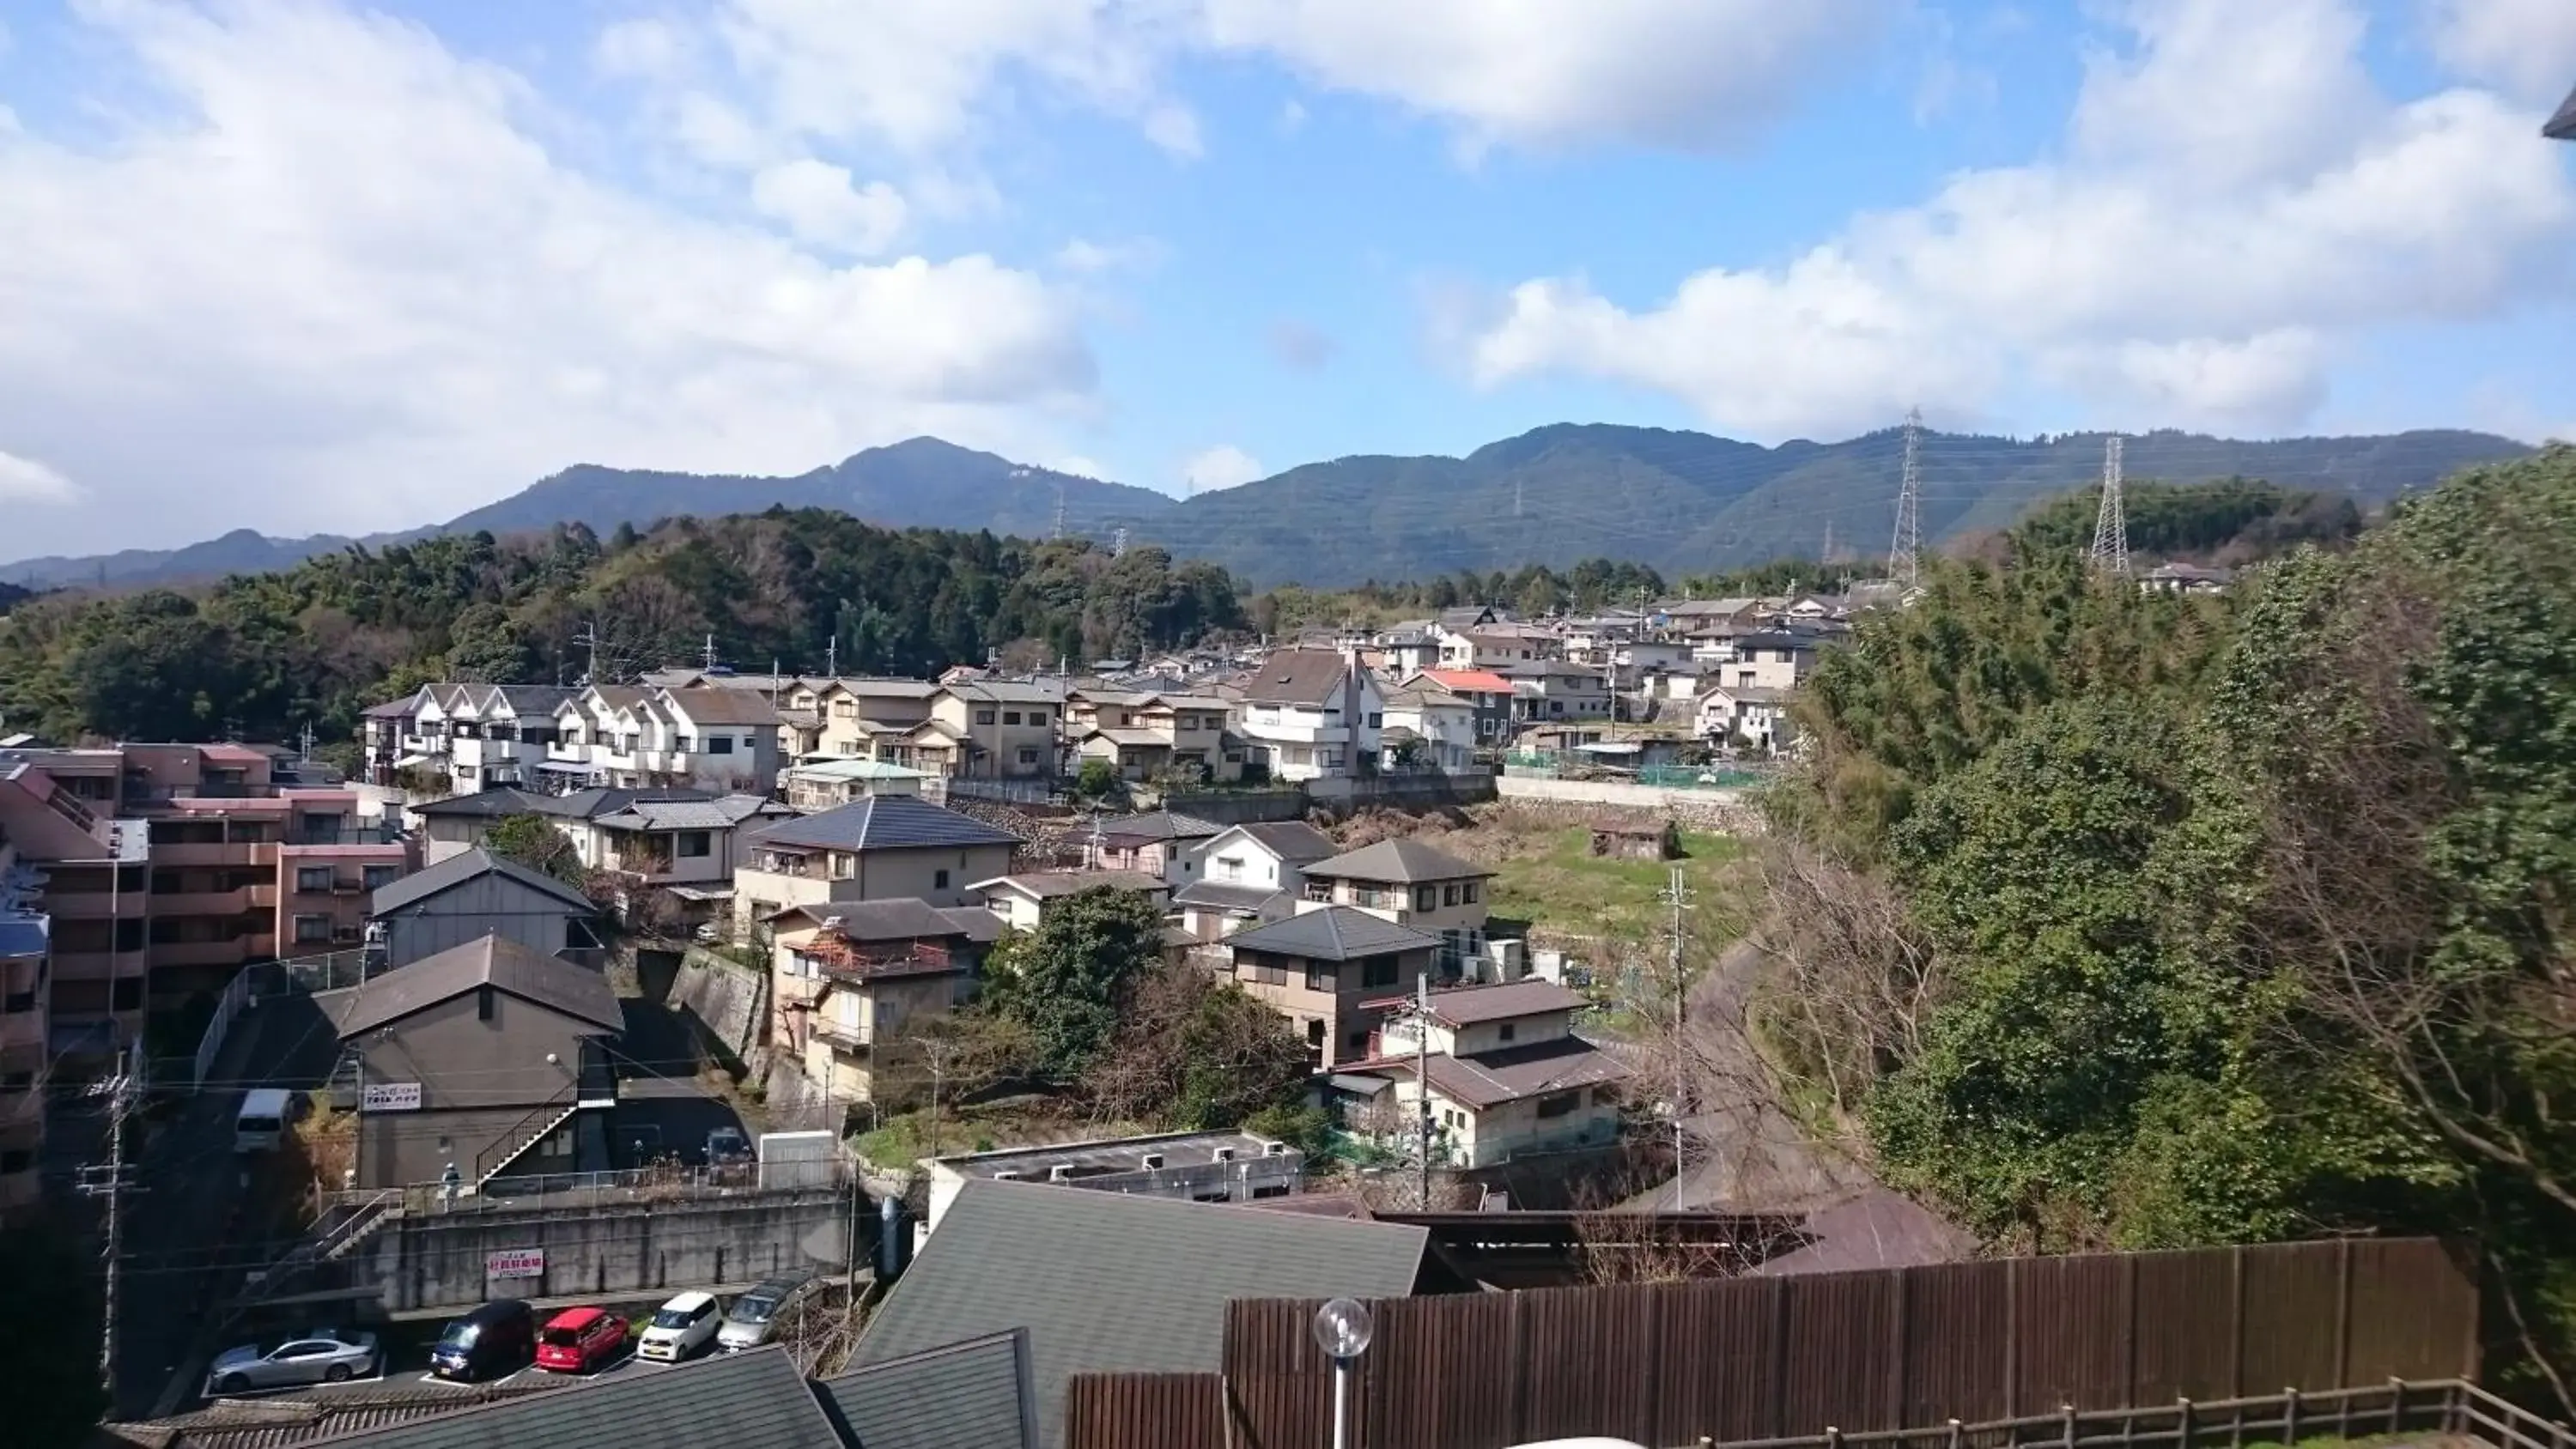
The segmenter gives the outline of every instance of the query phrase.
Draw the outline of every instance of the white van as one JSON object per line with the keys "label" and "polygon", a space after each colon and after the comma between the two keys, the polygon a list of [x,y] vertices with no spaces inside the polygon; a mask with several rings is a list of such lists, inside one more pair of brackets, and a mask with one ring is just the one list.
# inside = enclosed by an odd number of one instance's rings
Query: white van
{"label": "white van", "polygon": [[242,1153],[272,1151],[279,1147],[293,1110],[293,1095],[285,1089],[265,1088],[248,1091],[236,1117],[235,1150]]}

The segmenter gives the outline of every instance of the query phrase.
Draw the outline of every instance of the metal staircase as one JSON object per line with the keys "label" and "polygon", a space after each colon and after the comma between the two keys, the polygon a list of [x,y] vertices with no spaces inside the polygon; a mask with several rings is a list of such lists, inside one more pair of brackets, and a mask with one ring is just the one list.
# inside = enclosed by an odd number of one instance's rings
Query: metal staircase
{"label": "metal staircase", "polygon": [[477,1192],[550,1134],[562,1126],[581,1110],[579,1093],[571,1093],[539,1106],[478,1156],[469,1188]]}

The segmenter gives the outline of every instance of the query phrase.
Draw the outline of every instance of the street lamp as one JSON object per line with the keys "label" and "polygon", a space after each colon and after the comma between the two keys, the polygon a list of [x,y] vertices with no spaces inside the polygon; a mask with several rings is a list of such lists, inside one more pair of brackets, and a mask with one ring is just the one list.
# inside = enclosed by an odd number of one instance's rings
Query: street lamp
{"label": "street lamp", "polygon": [[1349,1298],[1335,1298],[1319,1308],[1313,1321],[1313,1333],[1320,1348],[1333,1362],[1334,1374],[1332,1443],[1335,1449],[1350,1449],[1349,1382],[1351,1371],[1372,1340],[1373,1322],[1367,1305]]}

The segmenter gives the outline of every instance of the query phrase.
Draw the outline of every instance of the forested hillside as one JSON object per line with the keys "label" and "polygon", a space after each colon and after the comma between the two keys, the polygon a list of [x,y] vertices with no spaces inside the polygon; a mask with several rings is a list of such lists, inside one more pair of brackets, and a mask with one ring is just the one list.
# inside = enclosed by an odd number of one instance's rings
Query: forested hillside
{"label": "forested hillside", "polygon": [[1772,799],[1770,956],[1757,1025],[1805,1099],[1867,1143],[1882,1172],[2002,1243],[2045,1250],[2241,1241],[2356,1230],[2451,1233],[2490,1255],[2503,1366],[2523,1391],[2562,1399],[2576,1300],[2576,968],[2567,917],[2576,871],[2576,449],[2457,476],[2339,553],[2310,549],[2251,572],[2223,598],[2153,598],[2085,574],[2053,514],[2013,535],[2004,564],[1943,563],[1917,608],[1872,619],[1820,666],[1802,710],[1816,750],[1810,773]]}
{"label": "forested hillside", "polygon": [[158,590],[107,599],[55,595],[18,606],[0,625],[0,718],[54,738],[289,738],[309,722],[325,740],[347,739],[362,707],[431,679],[571,681],[587,667],[584,628],[597,628],[603,677],[697,659],[711,637],[719,658],[744,669],[821,668],[834,639],[843,672],[927,673],[1006,649],[1026,663],[1139,652],[1245,626],[1244,609],[1223,571],[1139,547],[1116,557],[1082,542],[1032,544],[979,534],[878,530],[837,512],[776,510],[760,516],[672,522],[643,535],[624,527],[605,540],[579,526],[505,541],[480,533],[318,557],[281,572],[239,577],[198,593]]}

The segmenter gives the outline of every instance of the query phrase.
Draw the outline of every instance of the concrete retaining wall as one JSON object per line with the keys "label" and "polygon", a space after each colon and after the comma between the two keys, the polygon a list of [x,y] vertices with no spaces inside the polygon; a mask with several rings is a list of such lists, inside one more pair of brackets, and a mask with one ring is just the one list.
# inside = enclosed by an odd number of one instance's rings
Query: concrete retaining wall
{"label": "concrete retaining wall", "polygon": [[693,947],[683,959],[670,989],[669,1004],[693,1015],[712,1041],[732,1058],[727,1066],[749,1065],[755,1073],[765,1060],[768,1037],[766,978],[745,966]]}
{"label": "concrete retaining wall", "polygon": [[1303,790],[1285,789],[1268,791],[1227,791],[1179,792],[1165,796],[1161,808],[1221,825],[1302,819],[1309,805]]}
{"label": "concrete retaining wall", "polygon": [[1758,828],[1758,817],[1746,793],[1740,790],[1663,788],[1621,781],[1590,781],[1504,776],[1497,781],[1498,797],[1509,802],[1569,806],[1609,806],[1667,814],[1689,823],[1741,834]]}
{"label": "concrete retaining wall", "polygon": [[1477,803],[1497,798],[1492,773],[1454,774],[1425,773],[1352,778],[1334,778],[1306,782],[1307,794],[1315,805],[1341,814],[1369,807],[1403,808]]}
{"label": "concrete retaining wall", "polygon": [[[533,1298],[659,1293],[754,1280],[785,1271],[842,1267],[854,1195],[847,1189],[824,1189],[698,1201],[561,1206],[548,1209],[401,1217],[389,1222],[352,1255],[352,1286],[377,1288],[388,1312],[468,1308],[497,1295]],[[489,1279],[489,1254],[542,1249],[543,1271],[534,1277]],[[874,1220],[873,1204],[860,1200],[861,1243]]]}

